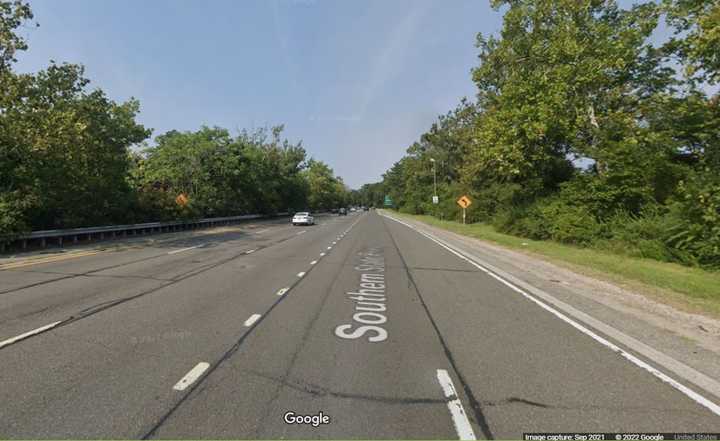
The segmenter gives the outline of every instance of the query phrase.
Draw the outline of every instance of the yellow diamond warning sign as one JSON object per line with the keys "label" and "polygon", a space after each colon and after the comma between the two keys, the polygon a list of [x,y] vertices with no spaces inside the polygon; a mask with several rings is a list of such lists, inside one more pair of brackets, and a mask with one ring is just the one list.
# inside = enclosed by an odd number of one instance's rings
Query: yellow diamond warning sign
{"label": "yellow diamond warning sign", "polygon": [[466,208],[471,205],[472,201],[471,200],[468,196],[464,195],[457,200],[457,204],[463,208]]}
{"label": "yellow diamond warning sign", "polygon": [[188,201],[189,201],[186,195],[181,193],[176,197],[175,201],[178,205],[183,206],[187,205]]}

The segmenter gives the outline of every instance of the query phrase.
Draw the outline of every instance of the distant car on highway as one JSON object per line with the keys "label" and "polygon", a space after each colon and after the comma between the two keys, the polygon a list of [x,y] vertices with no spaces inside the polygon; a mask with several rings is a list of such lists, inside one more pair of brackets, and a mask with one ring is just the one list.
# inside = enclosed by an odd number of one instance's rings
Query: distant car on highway
{"label": "distant car on highway", "polygon": [[355,212],[356,210],[356,208],[355,207],[351,207],[350,210],[351,212]]}
{"label": "distant car on highway", "polygon": [[338,215],[342,216],[347,215],[347,209],[343,207],[338,210]]}
{"label": "distant car on highway", "polygon": [[292,225],[314,225],[314,217],[308,212],[298,212],[293,216],[292,221]]}

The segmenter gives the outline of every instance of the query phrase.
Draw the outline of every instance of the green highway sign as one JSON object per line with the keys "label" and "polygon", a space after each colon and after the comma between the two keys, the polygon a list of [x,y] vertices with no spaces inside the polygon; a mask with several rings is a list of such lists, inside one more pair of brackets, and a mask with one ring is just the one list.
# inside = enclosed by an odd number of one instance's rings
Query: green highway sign
{"label": "green highway sign", "polygon": [[392,206],[393,204],[392,200],[389,195],[385,195],[384,204],[386,206]]}

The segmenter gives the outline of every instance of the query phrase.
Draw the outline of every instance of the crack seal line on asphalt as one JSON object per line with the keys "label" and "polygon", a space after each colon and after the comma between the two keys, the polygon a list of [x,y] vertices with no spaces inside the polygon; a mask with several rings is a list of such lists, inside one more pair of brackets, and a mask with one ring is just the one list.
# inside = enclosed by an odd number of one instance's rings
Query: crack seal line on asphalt
{"label": "crack seal line on asphalt", "polygon": [[[207,378],[226,360],[232,356],[240,348],[243,343],[252,333],[270,314],[287,296],[282,295],[278,292],[279,298],[274,302],[271,305],[264,314],[260,316],[238,340],[214,363],[209,366],[200,381],[195,381],[189,388],[167,412],[162,416],[159,419],[140,439],[148,439],[154,435],[167,420],[192,394],[201,383]],[[302,279],[298,277],[289,287],[285,288],[283,294],[287,293],[300,283]],[[359,219],[352,224],[350,228],[354,227],[360,219]]]}
{"label": "crack seal line on asphalt", "polygon": [[[483,434],[486,439],[493,439],[494,436],[486,419],[480,404],[459,368],[449,347],[431,313],[403,256],[399,248],[386,223],[383,221],[383,226],[393,245],[397,252],[409,281],[419,300],[434,331],[453,370],[457,376],[474,413],[475,419]],[[380,215],[386,217],[388,216]]]}
{"label": "crack seal line on asphalt", "polygon": [[[682,393],[714,414],[720,416],[720,405],[714,402],[677,381],[666,374],[589,329],[561,312],[557,310],[481,265],[460,251],[441,240],[407,223],[383,214],[382,216],[406,226],[429,239],[482,271],[557,317],[604,346],[617,353],[635,365],[647,371],[660,380]],[[688,366],[683,365],[683,368],[696,377],[712,386],[713,380]],[[615,332],[628,339],[632,338],[612,328]],[[594,320],[608,328],[607,324]]]}

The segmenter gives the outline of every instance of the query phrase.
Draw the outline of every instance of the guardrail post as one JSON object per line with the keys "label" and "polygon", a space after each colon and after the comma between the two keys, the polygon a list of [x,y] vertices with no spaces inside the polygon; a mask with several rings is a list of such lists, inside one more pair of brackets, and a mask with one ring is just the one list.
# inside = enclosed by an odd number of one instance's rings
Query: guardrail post
{"label": "guardrail post", "polygon": [[63,238],[64,237],[60,236],[58,238],[58,245],[61,249],[63,246]]}
{"label": "guardrail post", "polygon": [[45,248],[46,246],[46,240],[45,238],[41,238],[41,248]]}
{"label": "guardrail post", "polygon": [[100,232],[100,240],[104,240],[104,232]]}

